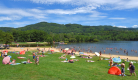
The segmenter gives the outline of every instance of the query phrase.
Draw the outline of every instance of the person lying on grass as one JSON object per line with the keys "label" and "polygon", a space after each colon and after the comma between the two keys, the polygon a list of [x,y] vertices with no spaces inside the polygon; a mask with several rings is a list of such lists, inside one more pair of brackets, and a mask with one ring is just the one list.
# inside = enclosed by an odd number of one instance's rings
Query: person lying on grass
{"label": "person lying on grass", "polygon": [[62,56],[60,57],[58,58],[60,59],[66,59],[66,56]]}
{"label": "person lying on grass", "polygon": [[15,64],[15,60],[16,61],[14,58],[13,61],[9,64]]}
{"label": "person lying on grass", "polygon": [[27,63],[33,63],[31,62],[30,61],[30,57],[27,61]]}
{"label": "person lying on grass", "polygon": [[92,58],[89,54],[88,58]]}
{"label": "person lying on grass", "polygon": [[70,63],[74,63],[74,60],[72,59],[67,61]]}

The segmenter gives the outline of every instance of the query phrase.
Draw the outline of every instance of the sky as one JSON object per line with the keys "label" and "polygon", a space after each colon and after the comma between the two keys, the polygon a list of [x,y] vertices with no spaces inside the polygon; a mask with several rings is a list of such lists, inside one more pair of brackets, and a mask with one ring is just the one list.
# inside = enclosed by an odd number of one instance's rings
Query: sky
{"label": "sky", "polygon": [[138,28],[138,0],[1,0],[0,3],[0,27],[15,27],[13,28],[23,27],[27,25],[33,24],[41,22],[45,22],[63,24],[78,24],[91,26],[106,25],[110,25],[115,27],[126,28]]}

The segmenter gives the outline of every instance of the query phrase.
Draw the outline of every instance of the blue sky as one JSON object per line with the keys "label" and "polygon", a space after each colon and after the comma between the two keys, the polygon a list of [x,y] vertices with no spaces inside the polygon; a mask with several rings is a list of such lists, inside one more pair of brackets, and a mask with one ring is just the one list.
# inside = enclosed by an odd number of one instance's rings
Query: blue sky
{"label": "blue sky", "polygon": [[110,25],[118,27],[125,28],[131,27],[134,28],[138,28],[138,0],[1,0],[0,3],[0,27],[15,27],[13,28],[22,27],[31,24],[33,24],[44,21],[46,22],[50,22],[62,24],[66,24],[71,23],[71,24],[75,23],[77,24],[94,26],[101,25]]}

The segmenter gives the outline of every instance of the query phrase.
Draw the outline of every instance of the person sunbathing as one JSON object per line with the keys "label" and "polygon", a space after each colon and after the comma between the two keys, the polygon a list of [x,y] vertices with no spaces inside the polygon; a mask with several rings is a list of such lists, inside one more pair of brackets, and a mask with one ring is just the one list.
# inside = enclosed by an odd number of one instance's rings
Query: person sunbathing
{"label": "person sunbathing", "polygon": [[62,56],[60,57],[58,58],[60,59],[65,59],[67,57]]}
{"label": "person sunbathing", "polygon": [[90,60],[86,60],[86,62],[95,62],[91,60]]}
{"label": "person sunbathing", "polygon": [[89,54],[88,58],[93,58],[91,57],[90,56],[90,55]]}
{"label": "person sunbathing", "polygon": [[69,63],[74,63],[74,62],[73,58],[72,60],[68,60]]}
{"label": "person sunbathing", "polygon": [[33,63],[31,62],[30,61],[30,57],[27,61],[27,63]]}

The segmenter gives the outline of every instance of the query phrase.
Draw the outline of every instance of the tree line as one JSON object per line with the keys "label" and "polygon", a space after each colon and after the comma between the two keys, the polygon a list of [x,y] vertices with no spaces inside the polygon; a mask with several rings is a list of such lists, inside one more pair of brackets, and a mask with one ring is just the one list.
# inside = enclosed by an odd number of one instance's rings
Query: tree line
{"label": "tree line", "polygon": [[47,42],[52,45],[53,41],[56,42],[64,41],[65,42],[96,42],[101,40],[105,40],[120,41],[138,41],[138,31],[100,31],[88,33],[76,33],[72,32],[68,33],[54,33],[52,32],[48,33],[44,31],[40,30],[30,30],[24,31],[13,29],[11,31],[7,32],[0,31],[0,42],[6,44],[8,44],[12,42],[12,41],[19,42]]}
{"label": "tree line", "polygon": [[54,43],[53,42],[53,41],[58,42],[62,41],[67,42],[96,42],[102,40],[122,41],[138,41],[138,29],[130,28],[119,28],[106,25],[104,26],[84,26],[77,24],[58,24],[54,23],[40,22],[40,23],[29,25],[28,25],[24,27],[15,28],[5,27],[7,28],[1,27],[0,30],[2,30],[0,33],[0,42],[3,43],[8,44],[12,42],[12,41],[19,42],[39,42],[37,41],[44,42],[48,42],[50,44]]}

